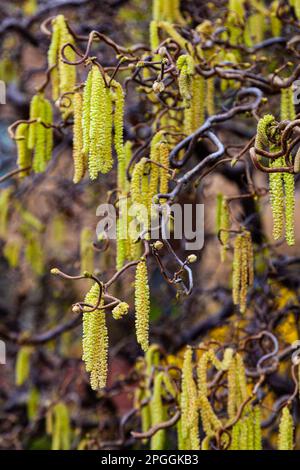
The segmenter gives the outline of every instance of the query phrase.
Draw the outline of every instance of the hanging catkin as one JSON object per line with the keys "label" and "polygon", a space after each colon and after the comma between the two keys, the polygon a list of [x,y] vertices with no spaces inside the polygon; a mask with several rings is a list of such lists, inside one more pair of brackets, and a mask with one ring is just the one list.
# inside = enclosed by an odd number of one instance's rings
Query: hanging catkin
{"label": "hanging catkin", "polygon": [[[285,196],[285,228],[286,238],[287,244],[291,246],[295,244],[295,233],[294,229],[295,225],[294,217],[295,207],[295,186],[294,175],[289,173],[284,172],[283,175],[283,180]],[[296,116],[295,108],[293,98],[293,91],[292,87],[290,87],[285,89],[281,89],[281,120],[295,120]],[[289,161],[291,160],[289,156]]]}
{"label": "hanging catkin", "polygon": [[[28,135],[29,125],[26,123],[21,123],[17,126],[15,137],[17,148],[17,153],[18,155],[17,160],[17,164],[19,169],[23,169],[27,168],[31,166],[31,154],[28,148]],[[22,177],[29,173],[27,172],[23,172],[19,174]]]}
{"label": "hanging catkin", "polygon": [[293,421],[292,417],[288,408],[288,406],[285,406],[282,411],[279,428],[278,445],[278,450],[293,450],[293,434],[294,430]]}
{"label": "hanging catkin", "polygon": [[[90,372],[90,381],[92,389],[96,390],[105,386],[107,377],[108,340],[108,335],[106,323],[105,312],[101,307],[104,304],[102,299],[99,306],[96,310],[90,311],[92,307],[86,307],[85,311],[83,314],[83,360],[84,360],[87,372]],[[85,297],[85,303],[94,307],[98,304],[100,286],[96,283],[95,283]]]}
{"label": "hanging catkin", "polygon": [[181,417],[178,427],[179,446],[179,450],[200,450],[199,429],[198,431],[199,423],[197,388],[193,376],[193,371],[192,350],[188,347],[185,352],[182,370],[181,395],[180,397]]}
{"label": "hanging catkin", "polygon": [[32,347],[24,346],[19,349],[17,356],[15,372],[15,381],[17,386],[21,386],[28,379],[30,371],[30,357],[33,351]]}
{"label": "hanging catkin", "polygon": [[50,102],[44,98],[43,94],[39,93],[32,98],[30,106],[30,120],[35,121],[30,123],[28,133],[28,149],[34,151],[33,162],[33,170],[38,173],[45,171],[47,163],[50,160],[53,146],[53,131],[51,126],[53,122],[52,108]]}
{"label": "hanging catkin", "polygon": [[232,289],[233,301],[235,305],[239,305],[241,313],[245,313],[246,307],[247,295],[248,287],[252,285],[254,276],[253,271],[253,252],[251,236],[250,232],[244,231],[243,233],[236,236],[234,244],[233,270],[232,273]]}
{"label": "hanging catkin", "polygon": [[[150,401],[150,406],[151,426],[157,425],[162,422],[165,418],[164,414],[163,397],[163,388],[164,374],[163,372],[159,372],[154,379],[153,394]],[[165,430],[158,430],[151,439],[151,444],[150,446],[151,450],[163,450],[165,446],[166,432]]]}
{"label": "hanging catkin", "polygon": [[230,220],[230,214],[228,204],[226,198],[222,196],[222,201],[220,202],[219,200],[219,208],[220,214],[218,215],[219,221],[219,235],[221,243],[221,260],[223,263],[226,259],[226,255],[228,247],[229,238]]}
{"label": "hanging catkin", "polygon": [[94,64],[89,72],[84,88],[83,99],[82,127],[83,131],[83,150],[84,154],[88,155],[88,163],[90,178],[93,180],[97,178],[99,172],[104,173],[108,173],[111,169],[113,165],[112,154],[112,97],[109,89],[106,87],[104,79],[98,67]]}
{"label": "hanging catkin", "polygon": [[52,436],[52,450],[70,450],[71,441],[71,435],[70,422],[69,411],[67,407],[63,402],[59,402],[54,406],[52,414],[51,413],[52,424],[50,428]]}
{"label": "hanging catkin", "polygon": [[[69,32],[65,19],[63,15],[57,15],[52,21],[52,27],[53,29],[51,42],[48,53],[48,65],[50,69],[51,67],[52,96],[55,101],[62,95],[68,92],[72,92],[76,82],[76,68],[75,66],[64,63],[61,56],[61,48],[67,43],[74,44],[74,38]],[[66,58],[72,63],[75,59],[75,53],[69,46],[65,51]],[[64,113],[68,114],[72,110],[69,108],[65,108]]]}
{"label": "hanging catkin", "polygon": [[73,97],[74,122],[73,127],[73,153],[74,171],[73,182],[76,184],[83,178],[85,171],[86,164],[85,157],[83,150],[83,141],[82,118],[82,101],[83,103],[82,93],[76,92]]}
{"label": "hanging catkin", "polygon": [[150,303],[150,294],[149,289],[147,267],[146,262],[144,258],[142,258],[137,265],[135,279],[135,318],[136,332],[137,340],[143,350],[147,352],[149,341],[148,337],[149,335],[149,325]]}

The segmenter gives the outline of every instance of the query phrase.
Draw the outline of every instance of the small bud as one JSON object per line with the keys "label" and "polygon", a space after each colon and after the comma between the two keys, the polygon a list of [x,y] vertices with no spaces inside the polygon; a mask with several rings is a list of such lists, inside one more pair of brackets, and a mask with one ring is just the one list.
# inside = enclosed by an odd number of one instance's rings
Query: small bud
{"label": "small bud", "polygon": [[59,271],[58,268],[52,268],[50,271],[51,274],[56,275],[60,272]]}
{"label": "small bud", "polygon": [[79,304],[76,304],[72,306],[72,312],[76,314],[82,313],[81,312],[82,310]]}
{"label": "small bud", "polygon": [[164,245],[163,242],[162,242],[159,240],[157,240],[153,245],[153,247],[157,250],[158,250],[162,249]]}
{"label": "small bud", "polygon": [[90,275],[92,274],[87,271],[84,271],[83,274],[83,276],[87,278],[91,278],[92,275]]}
{"label": "small bud", "polygon": [[197,256],[194,254],[192,254],[187,257],[187,262],[190,264],[195,263],[197,260]]}
{"label": "small bud", "polygon": [[166,55],[167,50],[166,48],[162,46],[163,47],[160,47],[158,51],[159,55],[164,56]]}
{"label": "small bud", "polygon": [[161,81],[156,81],[154,82],[152,87],[154,92],[158,94],[159,93],[163,92],[165,89],[164,83]]}

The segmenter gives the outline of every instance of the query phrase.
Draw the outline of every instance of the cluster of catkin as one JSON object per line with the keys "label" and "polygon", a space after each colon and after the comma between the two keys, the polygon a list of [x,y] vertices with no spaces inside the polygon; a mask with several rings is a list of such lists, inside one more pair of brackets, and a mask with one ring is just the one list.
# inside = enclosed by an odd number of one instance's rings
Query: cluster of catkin
{"label": "cluster of catkin", "polygon": [[119,161],[124,160],[123,129],[124,96],[121,85],[115,81],[112,82],[111,87],[107,86],[105,79],[97,65],[92,65],[85,82],[83,94],[76,92],[73,97],[74,113],[74,125],[73,129],[74,135],[73,153],[74,167],[74,182],[76,183],[80,181],[84,175],[86,167],[88,167],[91,180],[95,180],[99,173],[107,174],[113,166],[112,150],[113,134],[113,124],[114,126],[114,142],[116,151]]}
{"label": "cluster of catkin", "polygon": [[[52,97],[55,102],[61,96],[61,106],[63,117],[67,117],[73,109],[68,102],[68,106],[63,106],[64,101],[62,96],[67,93],[72,93],[76,83],[76,66],[67,64],[63,60],[61,55],[62,47],[68,43],[74,45],[74,40],[73,36],[69,31],[67,24],[63,15],[59,15],[52,19],[52,34],[50,46],[48,52],[48,65],[50,72],[52,88]],[[75,52],[69,47],[67,47],[65,55],[70,62],[74,62],[75,58]]]}
{"label": "cluster of catkin", "polygon": [[44,172],[48,163],[51,158],[53,146],[53,130],[52,126],[53,122],[53,115],[51,103],[46,99],[42,93],[38,93],[32,98],[30,106],[30,117],[28,122],[21,122],[17,127],[15,137],[18,154],[17,162],[19,169],[24,169],[32,167],[36,173]]}
{"label": "cluster of catkin", "polygon": [[[295,205],[295,190],[294,175],[286,172],[274,172],[269,174],[269,181],[270,201],[272,210],[273,222],[273,236],[276,241],[282,237],[285,224],[285,234],[287,245],[295,245],[294,219]],[[274,116],[269,114],[261,118],[258,124],[255,144],[258,149],[268,146],[272,152],[280,151],[280,145],[273,144],[274,139],[279,141],[279,137],[276,133],[276,122]],[[292,98],[292,88],[286,90],[282,90],[281,99],[281,120],[294,120],[295,114]],[[276,169],[285,166],[285,162],[283,157],[279,157],[271,160],[270,167]],[[272,141],[270,143],[270,137],[272,137]]]}
{"label": "cluster of catkin", "polygon": [[[90,290],[86,295],[84,300],[85,306],[83,314],[83,342],[82,340],[83,353],[82,358],[85,363],[86,371],[90,373],[90,379],[91,389],[96,390],[105,387],[107,378],[108,364],[108,329],[107,329],[103,294],[99,299],[100,291],[100,287],[98,283],[94,283]],[[112,315],[115,320],[118,320],[128,313],[129,305],[125,302],[120,302],[112,309]]]}
{"label": "cluster of catkin", "polygon": [[232,289],[233,301],[235,305],[239,305],[241,313],[245,313],[247,302],[247,295],[248,289],[253,283],[254,278],[253,259],[253,248],[251,235],[249,231],[244,231],[237,235],[234,242],[233,268],[232,271]]}

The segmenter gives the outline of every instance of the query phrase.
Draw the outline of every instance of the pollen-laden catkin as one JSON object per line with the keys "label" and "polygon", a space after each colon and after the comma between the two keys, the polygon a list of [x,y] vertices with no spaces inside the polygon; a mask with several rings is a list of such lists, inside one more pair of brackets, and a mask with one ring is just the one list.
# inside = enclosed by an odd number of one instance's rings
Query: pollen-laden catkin
{"label": "pollen-laden catkin", "polygon": [[279,0],[275,0],[271,3],[270,8],[270,14],[271,32],[273,37],[277,37],[281,35],[282,25],[281,21],[280,20],[277,16],[277,12],[279,4]]}
{"label": "pollen-laden catkin", "polygon": [[17,356],[15,372],[15,381],[17,386],[19,386],[23,385],[26,380],[28,379],[30,371],[30,357],[33,351],[32,347],[24,346],[19,349]]}
{"label": "pollen-laden catkin", "polygon": [[[163,166],[159,168],[160,177],[159,192],[163,194],[164,194],[168,193],[169,179],[169,147],[167,143],[163,142],[159,144],[159,162]],[[163,199],[162,202],[164,201]]]}
{"label": "pollen-laden catkin", "polygon": [[137,340],[143,350],[147,351],[149,343],[149,325],[150,303],[150,293],[149,289],[147,267],[145,259],[141,259],[138,264],[136,269],[135,282],[135,316],[136,332]]}
{"label": "pollen-laden catkin", "polygon": [[[294,219],[295,205],[295,186],[294,175],[289,173],[282,173],[285,197],[284,199],[285,203],[285,226],[286,240],[288,245],[295,245],[295,236],[294,229],[295,223]],[[296,116],[295,108],[293,98],[293,91],[292,87],[285,89],[281,89],[281,120],[294,120]],[[283,163],[283,159],[281,159],[281,163]]]}
{"label": "pollen-laden catkin", "polygon": [[246,231],[236,236],[234,246],[233,268],[232,281],[232,289],[233,301],[235,305],[239,305],[241,313],[244,313],[246,309],[247,291],[249,286],[252,285],[254,276],[253,269],[253,252],[251,236],[250,232]]}
{"label": "pollen-laden catkin", "polygon": [[73,127],[73,154],[74,172],[73,181],[76,185],[83,177],[85,172],[85,168],[86,164],[85,157],[83,150],[83,135],[82,122],[83,102],[82,93],[76,92],[73,97],[74,122]]}
{"label": "pollen-laden catkin", "polygon": [[[165,414],[162,397],[163,393],[163,386],[164,374],[163,372],[159,372],[154,379],[153,394],[150,401],[151,426],[157,425],[162,422],[165,418]],[[165,445],[166,434],[166,430],[160,430],[155,433],[151,439],[151,444],[150,446],[151,450],[163,450]]]}
{"label": "pollen-laden catkin", "polygon": [[152,204],[153,202],[153,198],[159,191],[159,182],[160,168],[155,163],[160,163],[160,144],[162,143],[164,134],[163,131],[158,131],[152,138],[150,148],[150,157],[151,161],[156,162],[151,165],[150,170],[149,193],[149,198]]}
{"label": "pollen-laden catkin", "polygon": [[296,116],[296,114],[293,96],[293,90],[292,86],[288,88],[282,88],[281,91],[281,102],[280,115],[281,121],[288,120],[294,120]]}
{"label": "pollen-laden catkin", "polygon": [[188,54],[184,54],[179,57],[176,64],[179,71],[180,71],[178,81],[179,90],[183,101],[184,109],[184,125],[185,133],[189,135],[193,132],[193,112],[194,110],[192,105],[193,99],[193,77],[195,72],[194,65],[194,61],[192,57]]}
{"label": "pollen-laden catkin", "polygon": [[97,66],[93,65],[91,72],[92,77],[91,86],[90,107],[89,111],[90,113],[89,150],[89,159],[88,163],[89,167],[89,172],[91,180],[96,179],[103,164],[101,152],[103,148],[103,144],[101,144],[105,138],[105,123],[104,119],[105,111],[106,98],[105,83],[101,73]]}
{"label": "pollen-laden catkin", "polygon": [[45,171],[47,163],[51,157],[53,145],[53,131],[52,127],[53,119],[53,115],[51,103],[41,94],[37,94],[32,98],[30,106],[30,120],[35,120],[35,122],[30,123],[28,133],[28,149],[34,150],[33,165],[33,170],[38,173]]}
{"label": "pollen-laden catkin", "polygon": [[199,429],[198,396],[197,398],[197,387],[193,377],[193,369],[192,350],[188,347],[185,352],[182,370],[181,394],[180,398],[181,414],[180,425],[178,429],[180,436],[180,445],[185,448],[181,448],[178,450],[200,450]]}
{"label": "pollen-laden catkin", "polygon": [[129,305],[125,302],[120,302],[112,311],[112,315],[115,320],[121,319],[121,318],[127,314],[129,309]]}
{"label": "pollen-laden catkin", "polygon": [[[86,307],[83,316],[83,360],[84,360],[87,372],[90,372],[90,381],[92,389],[95,390],[102,388],[106,385],[107,376],[108,342],[108,333],[106,323],[105,310],[102,309],[103,303],[103,299],[101,299],[99,307],[95,310],[91,311],[91,307]],[[97,305],[99,298],[99,285],[95,283],[85,297],[85,303],[94,307]]]}
{"label": "pollen-laden catkin", "polygon": [[212,77],[206,80],[206,107],[208,115],[211,116],[215,114],[215,103],[214,105],[215,97],[215,88],[214,77]]}
{"label": "pollen-laden catkin", "polygon": [[255,147],[261,149],[265,146],[267,146],[269,141],[268,134],[270,127],[275,125],[275,120],[274,116],[270,114],[265,114],[259,121],[257,125],[257,129],[255,141]]}
{"label": "pollen-laden catkin", "polygon": [[124,131],[124,94],[122,86],[118,82],[114,81],[113,84],[115,88],[114,97],[114,145],[116,152],[118,160],[118,186],[120,190],[125,190],[126,170],[125,154],[123,133]]}
{"label": "pollen-laden catkin", "polygon": [[294,430],[293,419],[288,408],[288,406],[285,406],[282,411],[279,428],[278,445],[278,450],[293,450],[293,436]]}
{"label": "pollen-laden catkin", "polygon": [[143,225],[143,229],[146,229],[148,226],[148,220],[149,213],[148,209],[149,205],[149,185],[146,189],[145,185],[147,176],[143,174],[147,163],[146,158],[142,158],[139,162],[135,164],[132,175],[130,190],[132,204],[137,205],[135,206],[138,221]]}
{"label": "pollen-laden catkin", "polygon": [[287,244],[291,246],[295,244],[295,219],[294,221],[295,213],[295,187],[294,174],[284,173],[283,177],[285,194],[285,224],[286,240]]}
{"label": "pollen-laden catkin", "polygon": [[[29,125],[26,123],[20,123],[16,130],[15,136],[17,148],[17,153],[18,155],[17,160],[17,164],[19,169],[23,169],[27,168],[31,166],[31,156],[30,152],[28,148],[28,135]],[[29,172],[23,172],[19,174],[22,178]]]}
{"label": "pollen-laden catkin", "polygon": [[226,255],[228,247],[229,238],[230,220],[230,214],[228,205],[227,200],[223,197],[221,206],[220,223],[220,228],[219,235],[221,243],[221,260],[223,263],[226,259]]}
{"label": "pollen-laden catkin", "polygon": [[[280,239],[283,233],[284,219],[284,198],[283,175],[279,172],[274,173],[269,173],[269,183],[270,201],[272,210],[273,222],[273,238],[276,240]],[[281,167],[283,162],[281,156],[270,163],[270,167],[275,168]]]}
{"label": "pollen-laden catkin", "polygon": [[89,173],[92,180],[96,179],[99,172],[104,173],[109,172],[113,165],[112,154],[112,100],[110,91],[105,85],[104,79],[98,67],[93,64],[91,72],[91,83],[89,83],[89,76],[86,83],[87,89],[86,94],[89,99],[87,106],[89,109],[89,116],[86,115],[85,102],[84,105],[83,122],[90,118],[89,131],[89,136],[87,140],[84,132],[84,151],[86,148],[86,141],[88,142],[89,152]]}
{"label": "pollen-laden catkin", "polygon": [[92,84],[93,68],[89,72],[84,85],[83,97],[82,110],[82,128],[83,148],[82,150],[85,155],[88,156],[90,148],[90,123],[91,115],[90,117],[91,96]]}
{"label": "pollen-laden catkin", "polygon": [[[63,94],[72,91],[76,82],[76,67],[73,65],[69,65],[63,62],[61,55],[61,49],[65,44],[69,43],[74,45],[74,38],[69,32],[65,19],[63,15],[57,15],[52,21],[53,32],[51,42],[48,53],[48,62],[49,68],[51,68],[52,96],[55,101]],[[67,59],[72,62],[75,60],[75,52],[69,47],[65,49],[65,55]],[[69,114],[71,110],[70,108],[63,109],[65,117]]]}
{"label": "pollen-laden catkin", "polygon": [[205,80],[201,75],[196,75],[193,77],[192,90],[192,104],[191,102],[192,110],[192,131],[194,131],[200,127],[203,124],[205,116]]}

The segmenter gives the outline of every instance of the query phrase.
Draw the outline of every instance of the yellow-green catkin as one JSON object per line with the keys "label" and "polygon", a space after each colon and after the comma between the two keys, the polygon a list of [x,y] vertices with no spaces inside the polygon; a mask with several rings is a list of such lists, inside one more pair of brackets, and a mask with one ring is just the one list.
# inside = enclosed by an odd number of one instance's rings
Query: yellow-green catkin
{"label": "yellow-green catkin", "polygon": [[195,131],[203,124],[205,116],[205,80],[202,76],[198,75],[194,75],[193,79],[192,88],[192,104],[191,102],[192,110],[192,131]]}
{"label": "yellow-green catkin", "polygon": [[214,77],[212,77],[206,80],[206,106],[208,115],[211,116],[215,114],[215,103],[214,105],[215,99],[215,81]]}
{"label": "yellow-green catkin", "polygon": [[207,391],[208,393],[207,384],[207,370],[209,362],[213,361],[214,365],[223,368],[223,366],[227,365],[228,359],[226,356],[226,361],[222,365],[215,357],[213,351],[206,351],[201,357],[199,361],[197,369],[198,383],[198,395],[199,405],[201,416],[202,426],[204,431],[207,436],[213,436],[215,433],[222,425],[215,413],[207,397]]}
{"label": "yellow-green catkin", "polygon": [[92,307],[86,307],[83,316],[83,360],[84,360],[87,372],[90,372],[90,378],[91,388],[94,390],[105,387],[107,378],[107,371],[108,367],[107,363],[108,359],[108,333],[106,323],[105,310],[102,309],[103,303],[103,299],[101,299],[99,306],[96,310],[89,311],[98,304],[100,289],[99,285],[95,283],[85,297],[85,303],[90,305]]}
{"label": "yellow-green catkin", "polygon": [[295,14],[298,21],[300,21],[300,4],[299,0],[290,0],[290,5],[294,7]]}
{"label": "yellow-green catkin", "polygon": [[159,188],[159,192],[163,194],[164,194],[168,193],[169,177],[169,148],[167,144],[168,143],[162,142],[159,145],[159,161],[162,166],[159,169],[160,183]]}
{"label": "yellow-green catkin", "polygon": [[181,97],[182,97],[184,109],[184,130],[187,135],[191,134],[193,132],[194,110],[192,105],[193,101],[193,93],[194,89],[193,85],[195,70],[194,61],[192,57],[188,54],[184,54],[178,57],[177,64],[176,64],[179,71],[178,84]]}
{"label": "yellow-green catkin", "polygon": [[[52,26],[53,30],[52,34],[51,43],[48,52],[48,64],[49,68],[52,68],[51,72],[52,94],[53,100],[56,100],[65,93],[72,92],[76,82],[76,67],[73,65],[69,65],[63,62],[61,55],[61,48],[67,43],[74,44],[74,38],[70,33],[63,15],[57,15],[52,21]],[[69,47],[65,49],[65,55],[68,60],[72,62],[75,60],[75,52]],[[63,111],[66,117],[72,109],[66,107]]]}
{"label": "yellow-green catkin", "polygon": [[294,430],[293,419],[289,410],[288,406],[285,406],[282,411],[279,428],[278,445],[278,450],[293,450],[293,436]]}
{"label": "yellow-green catkin", "polygon": [[81,232],[80,239],[80,250],[81,270],[82,274],[86,271],[89,273],[93,273],[94,269],[94,254],[93,243],[92,245],[93,238],[92,231],[88,228],[83,228]]}
{"label": "yellow-green catkin", "polygon": [[[163,402],[163,387],[164,373],[160,372],[154,377],[153,393],[150,401],[150,405],[151,425],[153,426],[160,423],[164,421],[165,417]],[[151,450],[163,450],[165,446],[166,432],[165,430],[160,430],[155,433],[151,439],[151,442],[150,446]]]}
{"label": "yellow-green catkin", "polygon": [[234,246],[233,268],[232,273],[232,289],[233,301],[235,305],[239,305],[241,313],[245,313],[246,307],[247,295],[248,287],[252,285],[254,276],[253,267],[253,254],[252,241],[250,232],[246,231],[241,234],[237,235],[235,239]]}
{"label": "yellow-green catkin", "polygon": [[47,163],[51,158],[53,143],[53,131],[52,127],[53,121],[53,114],[51,104],[47,99],[45,99],[42,93],[39,93],[32,98],[30,106],[30,120],[36,121],[30,123],[28,133],[28,149],[34,151],[33,162],[33,170],[37,173],[45,171]]}
{"label": "yellow-green catkin", "polygon": [[[29,125],[26,123],[20,123],[16,130],[15,137],[17,148],[17,163],[19,170],[27,168],[31,166],[31,154],[28,148],[28,137]],[[20,173],[21,178],[30,172],[24,172]]]}
{"label": "yellow-green catkin", "polygon": [[7,187],[9,188],[1,189],[0,192],[0,236],[1,238],[5,238],[7,234],[8,222],[9,208],[9,204],[10,198],[12,191],[12,187]]}
{"label": "yellow-green catkin", "polygon": [[22,346],[19,350],[17,355],[15,371],[15,382],[17,386],[19,386],[23,385],[26,380],[28,379],[30,371],[30,357],[33,351],[31,347],[26,346]]}
{"label": "yellow-green catkin", "polygon": [[219,202],[220,206],[221,206],[219,220],[220,220],[219,229],[219,235],[221,243],[221,260],[223,263],[226,259],[226,255],[228,247],[229,238],[230,220],[230,214],[229,210],[228,203],[225,197],[222,197],[222,202]]}
{"label": "yellow-green catkin", "polygon": [[28,396],[27,405],[27,416],[29,421],[33,421],[36,417],[38,413],[39,406],[40,400],[40,394],[37,388],[36,387],[32,387],[29,392]]}
{"label": "yellow-green catkin", "polygon": [[[125,165],[125,154],[123,134],[124,130],[124,108],[125,102],[123,89],[120,83],[114,81],[113,84],[115,91],[113,96],[114,102],[114,116],[113,120],[114,126],[114,145],[116,152],[118,160],[118,166],[121,166],[120,171],[118,169],[118,176],[120,175],[124,176],[126,170]],[[124,189],[125,183],[123,179],[118,180],[118,186],[120,189]]]}
{"label": "yellow-green catkin", "polygon": [[[295,244],[295,222],[294,218],[295,214],[295,186],[294,175],[289,173],[283,173],[283,179],[285,198],[285,231],[287,244],[291,246]],[[293,98],[293,91],[292,87],[285,89],[281,89],[281,120],[294,120],[296,116],[295,108]]]}
{"label": "yellow-green catkin", "polygon": [[142,258],[137,265],[135,279],[135,318],[136,332],[137,340],[143,350],[143,351],[147,351],[149,343],[149,325],[150,303],[150,295],[148,279],[147,267],[145,259]]}
{"label": "yellow-green catkin", "polygon": [[152,9],[152,14],[153,20],[160,21],[166,21],[172,23],[182,23],[183,19],[180,10],[180,0],[153,0]]}
{"label": "yellow-green catkin", "polygon": [[277,17],[276,13],[278,8],[279,2],[279,0],[275,0],[271,3],[270,8],[270,14],[271,28],[271,32],[273,37],[277,37],[281,35],[282,25],[281,20]]}
{"label": "yellow-green catkin", "polygon": [[243,359],[241,355],[237,353],[232,359],[228,371],[228,389],[227,410],[230,421],[235,419],[235,417],[242,403],[248,398],[247,385],[246,374]]}
{"label": "yellow-green catkin", "polygon": [[113,166],[112,153],[112,99],[110,91],[106,86],[104,79],[98,67],[94,64],[89,73],[85,84],[83,98],[82,129],[83,127],[83,152],[88,155],[88,163],[90,178],[93,180],[97,178],[99,172],[104,173],[108,173]]}
{"label": "yellow-green catkin", "polygon": [[245,44],[248,48],[252,46],[263,41],[264,37],[265,29],[265,13],[261,12],[255,12],[249,16],[246,22],[244,34]]}
{"label": "yellow-green catkin", "polygon": [[125,302],[120,302],[117,306],[113,308],[112,313],[113,318],[116,320],[120,319],[127,314],[129,309],[129,305]]}
{"label": "yellow-green catkin", "polygon": [[58,402],[53,408],[53,417],[52,440],[52,450],[69,450],[71,445],[71,432],[69,411],[67,406],[62,402]]}
{"label": "yellow-green catkin", "polygon": [[83,152],[86,156],[89,154],[90,144],[90,117],[91,119],[90,112],[91,101],[92,79],[93,72],[94,71],[90,70],[87,76],[84,86],[83,96],[82,111],[82,128],[83,148]]}
{"label": "yellow-green catkin", "polygon": [[227,25],[231,44],[238,45],[243,38],[243,34],[244,18],[245,10],[244,6],[245,0],[229,0],[228,5],[228,10]]}
{"label": "yellow-green catkin", "polygon": [[180,403],[181,411],[181,416],[178,428],[178,434],[179,450],[200,450],[199,427],[198,396],[197,398],[197,387],[193,377],[193,365],[192,352],[191,348],[187,348],[185,352],[182,370],[181,389]]}
{"label": "yellow-green catkin", "polygon": [[83,151],[83,131],[82,126],[83,98],[81,93],[76,92],[73,97],[74,122],[73,125],[73,154],[74,172],[73,181],[76,185],[83,177],[85,172],[86,166],[86,158]]}

